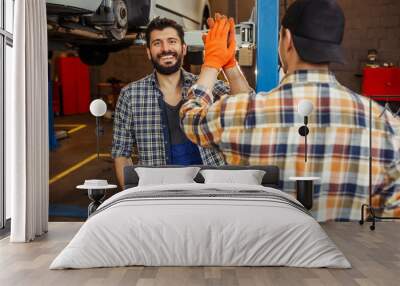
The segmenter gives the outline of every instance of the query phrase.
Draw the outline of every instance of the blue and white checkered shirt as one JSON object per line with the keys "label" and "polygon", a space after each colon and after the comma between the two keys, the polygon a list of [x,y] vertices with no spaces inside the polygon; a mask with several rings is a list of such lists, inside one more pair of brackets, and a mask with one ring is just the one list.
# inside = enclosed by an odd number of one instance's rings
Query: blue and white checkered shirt
{"label": "blue and white checkered shirt", "polygon": [[[159,88],[155,72],[142,79],[135,82],[131,83],[122,89],[117,104],[114,117],[113,141],[111,154],[113,158],[120,157],[131,157],[133,146],[137,145],[139,164],[155,166],[169,164],[170,158],[170,141],[167,128],[168,128],[164,106],[163,95]],[[204,148],[199,146],[200,154],[204,165],[220,166],[225,164],[224,156],[217,149],[211,148]],[[182,69],[182,97],[186,99],[189,88],[197,81],[198,77]],[[214,96],[218,97],[229,92],[229,87],[221,81],[217,81],[213,91]]]}

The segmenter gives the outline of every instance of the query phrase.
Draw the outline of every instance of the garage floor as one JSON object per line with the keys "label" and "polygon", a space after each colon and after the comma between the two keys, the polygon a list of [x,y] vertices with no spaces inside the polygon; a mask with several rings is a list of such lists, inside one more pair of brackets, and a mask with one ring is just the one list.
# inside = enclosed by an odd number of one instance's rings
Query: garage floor
{"label": "garage floor", "polygon": [[[54,150],[50,152],[50,162],[49,209],[50,221],[82,221],[86,219],[87,213],[87,207],[90,202],[85,191],[77,190],[76,186],[82,184],[85,179],[107,179],[109,183],[115,184],[117,182],[112,161],[110,155],[112,140],[112,120],[102,119],[101,124],[104,128],[104,135],[100,137],[100,148],[101,158],[97,159],[96,147],[95,118],[89,114],[58,117],[55,118],[55,130],[69,130],[68,138],[58,140],[58,147]],[[117,191],[108,191],[107,197]]]}

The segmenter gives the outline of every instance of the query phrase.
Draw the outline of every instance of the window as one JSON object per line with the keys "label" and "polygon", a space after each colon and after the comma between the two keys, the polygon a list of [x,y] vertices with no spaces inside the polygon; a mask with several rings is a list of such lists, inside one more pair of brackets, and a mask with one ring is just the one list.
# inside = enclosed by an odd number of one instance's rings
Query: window
{"label": "window", "polygon": [[5,35],[3,30],[4,24],[3,10],[4,6],[4,1],[0,0],[0,61],[0,228],[4,228],[5,222],[5,211],[4,174],[5,173],[4,166],[4,66],[5,68],[4,59]]}
{"label": "window", "polygon": [[4,145],[5,111],[5,97],[10,94],[11,90],[10,81],[11,83],[11,71],[13,63],[12,53],[13,39],[14,0],[0,0],[0,228],[4,228],[7,219],[9,219],[11,215],[10,208],[10,194],[5,192],[5,163],[4,159],[5,149]]}
{"label": "window", "polygon": [[13,32],[13,24],[14,4],[14,0],[5,0],[5,30],[10,33],[12,34]]}
{"label": "window", "polygon": [[[10,96],[11,92],[11,74],[12,76],[11,70],[13,65],[12,50],[12,46],[7,44],[6,43],[5,52],[5,90],[4,88],[5,94],[5,98]],[[10,218],[11,218],[11,194],[9,189],[5,189],[5,218],[6,220]]]}

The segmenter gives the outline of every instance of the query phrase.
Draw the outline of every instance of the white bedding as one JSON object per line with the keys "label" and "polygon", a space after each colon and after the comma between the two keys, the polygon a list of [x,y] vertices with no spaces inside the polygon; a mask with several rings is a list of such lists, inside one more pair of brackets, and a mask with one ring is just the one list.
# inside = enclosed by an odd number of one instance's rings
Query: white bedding
{"label": "white bedding", "polygon": [[[105,267],[136,265],[157,266],[278,266],[350,268],[350,264],[341,252],[330,239],[317,222],[309,215],[298,208],[273,198],[279,196],[299,204],[296,200],[281,191],[260,186],[231,184],[193,184],[135,187],[117,194],[105,201],[99,208],[97,213],[89,218],[72,240],[51,264],[49,269]],[[177,196],[173,197],[128,199],[118,202],[121,198],[140,195],[156,191],[164,192],[170,190],[194,191],[199,193],[231,191],[263,191],[273,199],[228,196],[224,197],[204,197]]]}

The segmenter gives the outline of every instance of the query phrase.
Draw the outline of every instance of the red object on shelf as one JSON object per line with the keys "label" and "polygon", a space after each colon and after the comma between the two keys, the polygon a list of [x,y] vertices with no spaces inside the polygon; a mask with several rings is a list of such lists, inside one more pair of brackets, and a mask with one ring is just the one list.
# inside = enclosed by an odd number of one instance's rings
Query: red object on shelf
{"label": "red object on shelf", "polygon": [[391,68],[364,68],[363,73],[362,95],[372,97],[377,100],[394,101],[400,101],[400,68],[389,67]]}
{"label": "red object on shelf", "polygon": [[61,93],[63,114],[66,115],[85,113],[89,112],[90,96],[90,83],[89,70],[88,66],[82,63],[78,57],[64,57],[58,59],[58,71],[61,87]]}

